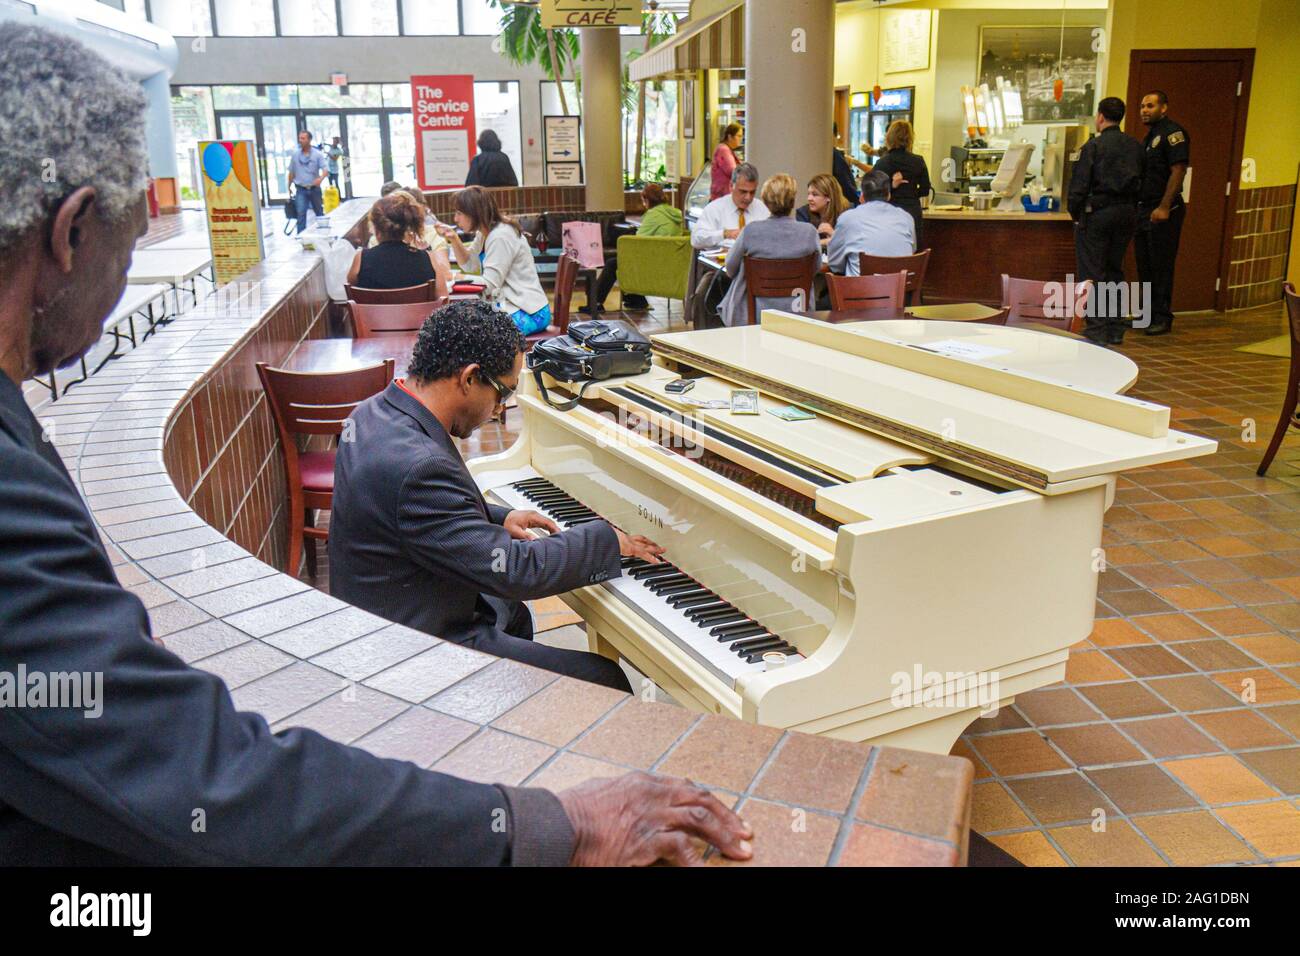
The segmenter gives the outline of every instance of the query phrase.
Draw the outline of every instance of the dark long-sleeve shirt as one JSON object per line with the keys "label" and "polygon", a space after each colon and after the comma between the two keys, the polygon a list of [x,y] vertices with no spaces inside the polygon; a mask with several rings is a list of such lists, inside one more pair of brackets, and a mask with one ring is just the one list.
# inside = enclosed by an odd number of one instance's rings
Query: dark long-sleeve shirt
{"label": "dark long-sleeve shirt", "polygon": [[1077,221],[1090,205],[1095,208],[1124,203],[1137,203],[1142,175],[1143,147],[1137,140],[1123,133],[1118,126],[1110,126],[1083,145],[1072,175],[1068,195],[1068,209],[1072,217]]}
{"label": "dark long-sleeve shirt", "polygon": [[[88,717],[84,708],[0,706],[0,861],[9,864],[423,864],[482,865],[568,862],[574,835],[559,801],[549,792],[472,783],[344,746],[304,728],[272,734],[262,716],[236,711],[221,679],[189,666],[152,640],[142,602],[120,586],[90,515],[60,459],[12,381],[0,372],[0,693],[22,673],[102,675],[102,714]],[[195,827],[196,811],[202,811],[204,826]]]}
{"label": "dark long-sleeve shirt", "polygon": [[472,158],[466,180],[466,186],[478,185],[484,187],[514,187],[518,185],[517,177],[509,158],[502,150],[484,150]]}

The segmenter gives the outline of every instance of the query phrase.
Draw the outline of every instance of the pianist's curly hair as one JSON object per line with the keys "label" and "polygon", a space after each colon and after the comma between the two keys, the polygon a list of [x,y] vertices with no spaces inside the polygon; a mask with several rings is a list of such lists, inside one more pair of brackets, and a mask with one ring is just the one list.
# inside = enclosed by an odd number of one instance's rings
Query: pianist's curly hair
{"label": "pianist's curly hair", "polygon": [[480,300],[459,300],[432,313],[421,327],[408,368],[408,375],[419,383],[426,383],[455,376],[468,365],[477,364],[490,375],[497,378],[509,374],[513,368],[515,357],[524,347],[525,341],[511,317]]}

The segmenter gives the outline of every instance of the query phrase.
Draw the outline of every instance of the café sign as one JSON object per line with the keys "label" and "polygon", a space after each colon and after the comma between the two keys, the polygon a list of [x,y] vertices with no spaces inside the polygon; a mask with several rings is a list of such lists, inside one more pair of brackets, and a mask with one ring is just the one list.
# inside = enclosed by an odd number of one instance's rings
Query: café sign
{"label": "caf\u00e9 sign", "polygon": [[545,29],[638,26],[642,23],[641,0],[541,0],[542,24]]}

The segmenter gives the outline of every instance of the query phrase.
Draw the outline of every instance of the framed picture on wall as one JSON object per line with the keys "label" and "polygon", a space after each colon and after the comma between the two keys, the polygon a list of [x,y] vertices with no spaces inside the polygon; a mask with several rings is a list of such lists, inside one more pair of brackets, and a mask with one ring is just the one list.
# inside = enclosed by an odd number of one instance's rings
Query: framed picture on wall
{"label": "framed picture on wall", "polygon": [[680,82],[679,96],[678,100],[681,110],[683,129],[683,139],[690,140],[695,138],[695,82],[690,80]]}
{"label": "framed picture on wall", "polygon": [[[1026,123],[1053,123],[1089,119],[1095,114],[1098,54],[1094,47],[1094,26],[1051,26],[981,26],[980,31],[980,53],[976,85],[986,83],[995,90],[997,78],[1001,77],[1019,89]],[[1059,75],[1064,83],[1060,101],[1054,97],[1054,84]]]}

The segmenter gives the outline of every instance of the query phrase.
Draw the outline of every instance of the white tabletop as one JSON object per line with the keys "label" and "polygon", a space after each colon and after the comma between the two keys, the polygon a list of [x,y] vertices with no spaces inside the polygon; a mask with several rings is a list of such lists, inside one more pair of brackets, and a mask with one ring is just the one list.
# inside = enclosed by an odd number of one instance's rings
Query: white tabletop
{"label": "white tabletop", "polygon": [[105,324],[115,323],[142,309],[168,294],[170,290],[170,286],[159,283],[152,284],[128,284]]}
{"label": "white tabletop", "polygon": [[164,283],[174,285],[189,280],[211,266],[211,253],[206,249],[189,249],[155,250],[147,248],[135,252],[128,273],[128,283],[136,284]]}

